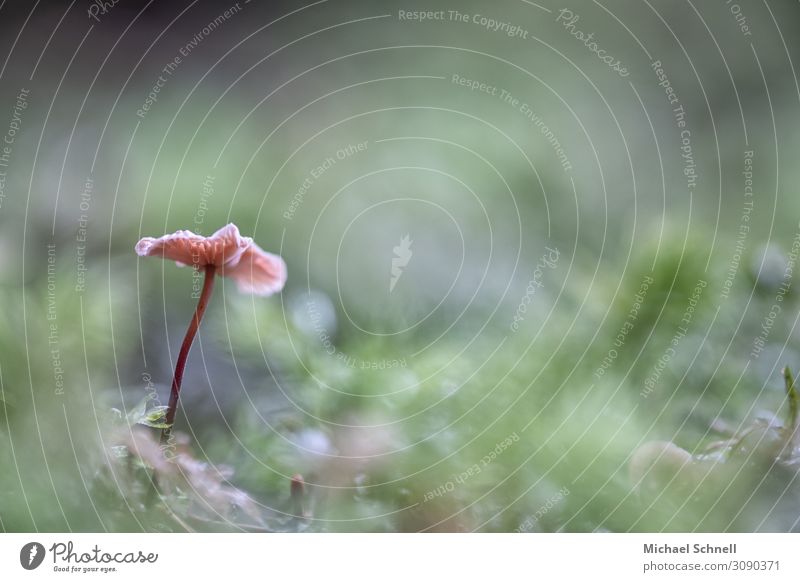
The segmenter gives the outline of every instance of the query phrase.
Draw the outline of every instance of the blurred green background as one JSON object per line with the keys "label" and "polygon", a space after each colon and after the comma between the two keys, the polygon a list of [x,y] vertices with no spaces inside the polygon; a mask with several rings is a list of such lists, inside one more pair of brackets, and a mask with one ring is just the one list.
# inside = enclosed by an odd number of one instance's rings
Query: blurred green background
{"label": "blurred green background", "polygon": [[[720,422],[738,428],[787,414],[781,367],[800,367],[797,296],[793,282],[800,218],[798,147],[798,3],[586,2],[564,6],[548,2],[253,2],[121,2],[114,6],[12,1],[0,3],[0,131],[7,138],[0,194],[0,527],[6,531],[226,531],[277,529],[324,531],[490,531],[793,530],[800,518],[796,473],[746,465],[741,483],[692,512],[690,502],[704,503],[704,482],[687,498],[643,500],[627,474],[632,453],[647,440],[671,441],[693,453],[705,449]],[[184,482],[159,495],[148,488],[154,457],[131,454],[137,408],[152,393],[165,403],[177,351],[193,310],[191,270],[134,254],[136,240],[188,228],[206,236],[230,221],[289,264],[284,293],[267,299],[243,295],[221,278],[189,360],[176,427],[185,442]],[[303,503],[290,499],[290,478],[299,472],[307,483]],[[393,284],[392,266],[405,236],[411,253]],[[599,57],[610,54],[627,68],[623,76]]]}

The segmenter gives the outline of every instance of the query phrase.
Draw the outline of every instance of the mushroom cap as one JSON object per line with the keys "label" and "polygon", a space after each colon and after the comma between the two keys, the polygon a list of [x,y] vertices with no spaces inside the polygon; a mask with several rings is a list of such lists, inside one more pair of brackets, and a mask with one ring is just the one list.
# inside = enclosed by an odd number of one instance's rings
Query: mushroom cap
{"label": "mushroom cap", "polygon": [[248,237],[242,237],[237,227],[232,223],[223,227],[208,237],[202,236],[186,230],[181,230],[158,238],[148,237],[142,238],[136,245],[135,250],[139,256],[155,256],[176,261],[181,266],[192,266],[198,269],[210,265],[221,268],[227,263],[236,263],[253,241]]}
{"label": "mushroom cap", "polygon": [[158,238],[148,237],[143,238],[136,244],[135,249],[138,255],[150,257],[155,256],[175,261],[179,266],[191,266],[196,269],[201,269],[212,264],[220,275],[233,279],[241,292],[265,296],[278,292],[283,288],[287,275],[286,264],[280,256],[265,251],[253,242],[252,238],[241,236],[238,228],[231,222],[207,237],[185,230],[181,230]]}
{"label": "mushroom cap", "polygon": [[243,252],[237,262],[227,264],[223,267],[222,275],[235,280],[238,288],[241,292],[264,296],[270,295],[280,291],[284,287],[287,276],[287,268],[284,260],[279,256],[265,251],[253,242]]}

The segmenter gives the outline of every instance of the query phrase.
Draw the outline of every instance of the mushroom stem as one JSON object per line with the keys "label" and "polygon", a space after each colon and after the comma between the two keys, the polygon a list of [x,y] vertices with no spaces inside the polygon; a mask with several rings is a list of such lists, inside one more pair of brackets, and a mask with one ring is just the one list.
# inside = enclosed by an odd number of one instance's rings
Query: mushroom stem
{"label": "mushroom stem", "polygon": [[176,413],[183,376],[189,352],[212,293],[215,279],[215,268],[214,264],[207,264],[204,269],[205,275],[203,287],[194,314],[184,337],[178,357],[173,378],[168,406],[164,423],[168,426],[162,430],[161,439],[161,444],[165,445],[169,442]]}

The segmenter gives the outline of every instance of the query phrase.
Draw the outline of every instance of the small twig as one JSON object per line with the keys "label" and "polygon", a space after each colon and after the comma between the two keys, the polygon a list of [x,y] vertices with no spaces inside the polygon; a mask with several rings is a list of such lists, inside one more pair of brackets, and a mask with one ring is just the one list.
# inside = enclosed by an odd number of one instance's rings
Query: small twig
{"label": "small twig", "polygon": [[305,499],[306,495],[305,490],[305,481],[301,474],[296,474],[291,478],[290,487],[290,497],[292,505],[291,510],[296,518],[301,519],[308,517]]}
{"label": "small twig", "polygon": [[783,371],[787,396],[789,403],[789,416],[787,426],[790,435],[788,440],[790,448],[794,448],[794,444],[798,433],[798,407],[800,403],[800,398],[797,391],[795,381],[790,369],[787,365]]}

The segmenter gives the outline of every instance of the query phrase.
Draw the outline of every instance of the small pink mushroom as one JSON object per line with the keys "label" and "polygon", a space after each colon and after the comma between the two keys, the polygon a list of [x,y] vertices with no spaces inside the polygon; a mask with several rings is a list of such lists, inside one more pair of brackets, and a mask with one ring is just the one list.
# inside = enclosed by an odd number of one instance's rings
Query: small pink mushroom
{"label": "small pink mushroom", "polygon": [[264,296],[279,292],[284,286],[287,275],[286,265],[281,257],[264,251],[248,237],[242,237],[237,227],[231,223],[207,237],[183,230],[157,238],[149,237],[142,238],[135,246],[138,256],[157,257],[176,261],[179,266],[191,266],[198,270],[203,270],[205,275],[203,288],[194,315],[185,335],[177,360],[165,422],[167,426],[162,432],[161,445],[168,443],[177,407],[182,380],[188,354],[211,295],[216,274],[233,279],[241,292]]}

